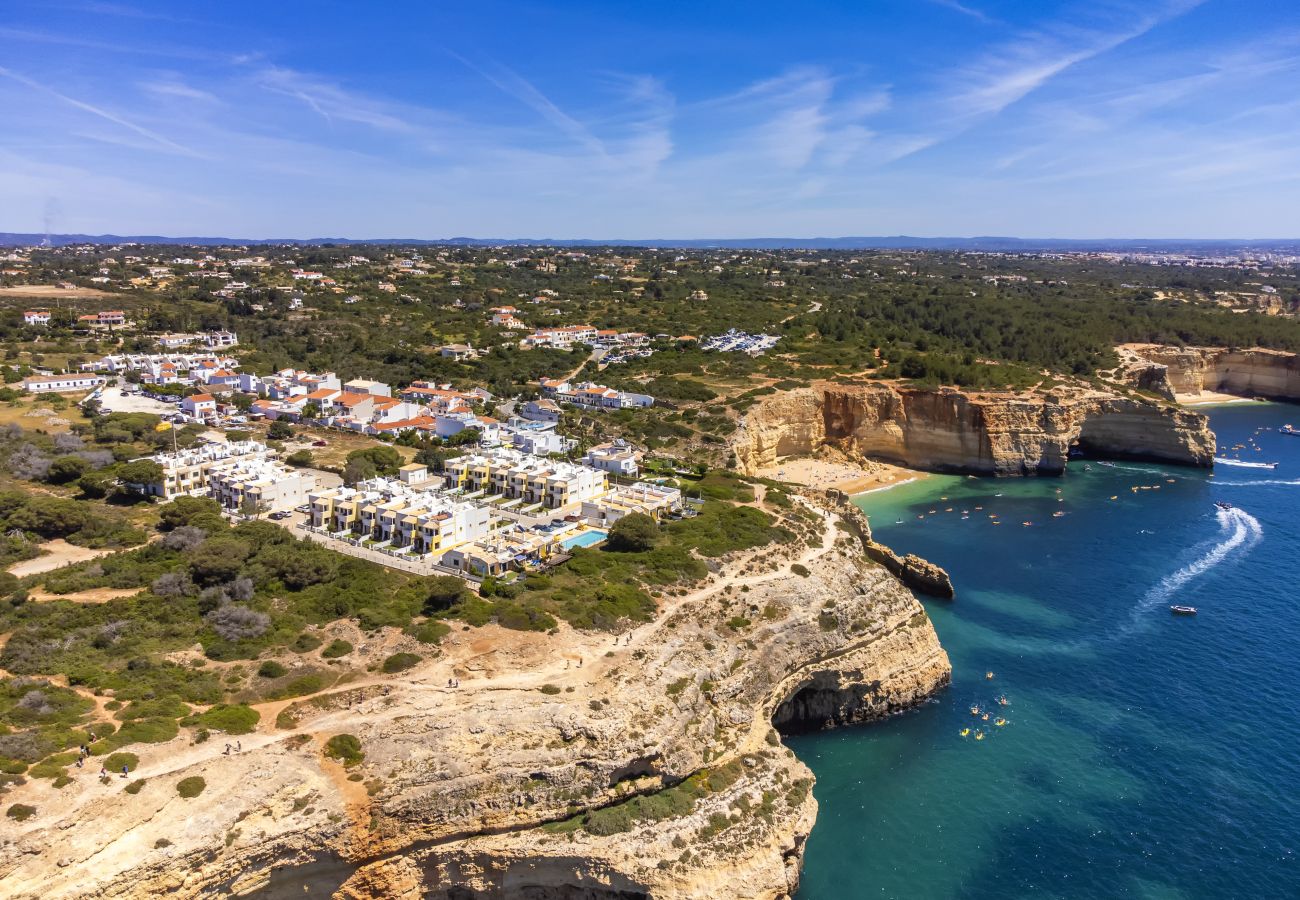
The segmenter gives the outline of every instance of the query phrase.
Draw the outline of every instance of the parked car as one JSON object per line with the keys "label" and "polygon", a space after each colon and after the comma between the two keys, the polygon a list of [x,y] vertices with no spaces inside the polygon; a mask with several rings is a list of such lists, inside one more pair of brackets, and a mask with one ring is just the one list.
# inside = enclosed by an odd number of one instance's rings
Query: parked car
{"label": "parked car", "polygon": [[317,447],[328,447],[328,441],[321,439],[323,440],[317,440],[312,442],[312,446]]}
{"label": "parked car", "polygon": [[269,516],[270,519],[278,521],[286,519],[290,517],[291,513],[287,511],[278,511],[276,512],[272,512]]}
{"label": "parked car", "polygon": [[306,513],[310,512],[310,504],[304,504],[295,508],[295,511],[301,513]]}

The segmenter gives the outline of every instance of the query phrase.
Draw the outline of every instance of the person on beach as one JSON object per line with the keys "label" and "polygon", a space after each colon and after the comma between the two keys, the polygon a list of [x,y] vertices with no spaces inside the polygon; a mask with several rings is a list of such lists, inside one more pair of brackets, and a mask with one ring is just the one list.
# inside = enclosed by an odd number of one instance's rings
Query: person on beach
{"label": "person on beach", "polygon": [[122,767],[121,777],[126,780],[129,776],[129,771],[128,767],[125,763]]}

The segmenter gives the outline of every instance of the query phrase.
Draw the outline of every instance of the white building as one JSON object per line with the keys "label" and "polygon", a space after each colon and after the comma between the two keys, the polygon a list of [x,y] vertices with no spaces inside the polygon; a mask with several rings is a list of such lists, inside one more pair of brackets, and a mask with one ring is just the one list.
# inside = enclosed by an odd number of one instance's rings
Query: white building
{"label": "white building", "polygon": [[24,312],[24,321],[26,325],[39,326],[49,326],[51,319],[51,312],[47,310],[28,310]]}
{"label": "white building", "polygon": [[262,443],[251,441],[225,443],[210,443],[172,453],[163,453],[147,458],[161,465],[163,474],[160,481],[148,484],[127,484],[134,491],[166,500],[183,495],[201,496],[208,494],[209,482],[213,474],[261,460],[274,460],[276,452]]}
{"label": "white building", "polygon": [[31,393],[56,393],[88,391],[103,385],[105,381],[104,377],[80,373],[75,374],[40,376],[30,376],[24,379],[22,388]]}
{"label": "white building", "polygon": [[317,486],[316,475],[307,470],[288,467],[274,460],[266,458],[256,458],[237,461],[228,467],[221,467],[209,473],[207,493],[227,509],[244,512],[250,511],[263,512],[291,509],[306,502]]}
{"label": "white building", "polygon": [[639,472],[639,462],[641,454],[621,439],[613,442],[595,446],[589,449],[582,461],[587,465],[610,473],[628,476],[636,476]]}

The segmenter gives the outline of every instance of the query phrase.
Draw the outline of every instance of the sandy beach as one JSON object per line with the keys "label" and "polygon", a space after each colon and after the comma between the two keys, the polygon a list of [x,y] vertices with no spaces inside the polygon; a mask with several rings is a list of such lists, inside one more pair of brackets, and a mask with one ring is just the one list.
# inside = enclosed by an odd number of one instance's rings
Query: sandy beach
{"label": "sandy beach", "polygon": [[1180,404],[1186,406],[1217,405],[1232,403],[1256,402],[1249,398],[1245,398],[1240,396],[1210,391],[1203,391],[1196,394],[1175,394],[1175,400]]}
{"label": "sandy beach", "polygon": [[850,494],[858,494],[921,478],[928,477],[926,473],[890,464],[871,461],[859,465],[816,458],[800,458],[785,460],[758,473],[762,476],[825,490],[835,489]]}

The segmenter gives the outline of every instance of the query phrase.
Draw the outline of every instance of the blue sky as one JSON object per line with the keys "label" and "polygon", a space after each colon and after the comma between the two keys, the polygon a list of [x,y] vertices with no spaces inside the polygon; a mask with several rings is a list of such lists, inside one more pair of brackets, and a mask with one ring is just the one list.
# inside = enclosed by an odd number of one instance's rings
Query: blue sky
{"label": "blue sky", "polygon": [[0,230],[296,237],[716,237],[912,234],[1083,237],[1300,237],[1300,4],[1291,0],[833,0],[816,3],[582,2],[186,3],[47,1],[8,5],[0,22]]}

